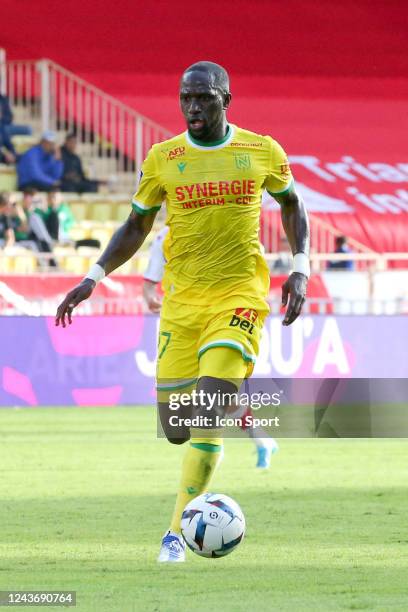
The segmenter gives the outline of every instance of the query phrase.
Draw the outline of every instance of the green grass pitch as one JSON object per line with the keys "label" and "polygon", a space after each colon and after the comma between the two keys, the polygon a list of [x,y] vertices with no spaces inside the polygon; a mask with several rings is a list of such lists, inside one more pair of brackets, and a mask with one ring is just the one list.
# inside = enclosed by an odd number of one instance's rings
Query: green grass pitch
{"label": "green grass pitch", "polygon": [[230,495],[239,502],[247,518],[247,535],[240,548],[224,559],[206,560],[189,553],[187,564],[160,567],[156,562],[161,537],[168,524],[178,480],[183,447],[176,447],[156,438],[155,410],[147,408],[34,409],[0,410],[0,590],[76,590],[78,610],[90,612],[175,611],[188,610],[246,612],[250,610],[302,611],[361,610],[407,610],[408,595],[407,442],[400,440],[282,440],[269,472],[256,472],[253,446],[249,440],[226,440],[224,462],[215,477],[212,490]]}

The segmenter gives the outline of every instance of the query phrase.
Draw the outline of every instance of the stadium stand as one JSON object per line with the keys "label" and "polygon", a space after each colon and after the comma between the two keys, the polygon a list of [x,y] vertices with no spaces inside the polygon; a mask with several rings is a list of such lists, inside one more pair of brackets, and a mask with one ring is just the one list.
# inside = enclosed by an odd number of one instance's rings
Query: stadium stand
{"label": "stadium stand", "polygon": [[[239,0],[235,10],[221,23],[215,20],[209,38],[196,47],[198,55],[216,57],[225,28],[241,32],[226,49],[222,42],[222,59],[233,75],[231,120],[259,132],[273,134],[291,154],[292,169],[311,216],[313,270],[321,280],[314,297],[333,307],[329,292],[339,308],[339,286],[352,299],[351,285],[365,303],[375,295],[373,274],[382,274],[382,270],[407,267],[408,235],[408,165],[395,135],[408,127],[403,109],[408,96],[407,57],[397,51],[403,39],[402,9],[398,4],[372,11],[367,0],[356,5],[348,1],[336,9],[336,25],[322,3],[302,13],[302,20],[293,24],[292,6],[265,5],[265,19],[255,23],[251,7]],[[0,66],[3,84],[7,82],[17,123],[31,123],[33,136],[16,136],[13,142],[19,154],[31,147],[45,128],[57,130],[60,145],[69,131],[78,135],[79,151],[89,178],[105,180],[98,194],[65,194],[77,223],[69,230],[72,241],[94,239],[105,245],[120,222],[126,217],[142,159],[153,142],[162,140],[184,128],[178,108],[177,91],[179,74],[185,67],[183,46],[192,44],[193,28],[174,40],[178,1],[169,6],[153,6],[149,15],[143,14],[128,23],[113,23],[108,33],[94,9],[75,0],[68,10],[77,27],[73,29],[47,6],[49,18],[46,25],[41,18],[43,0],[30,8],[31,23],[19,21],[11,10],[8,22],[8,63]],[[340,235],[347,235],[357,274],[365,274],[367,292],[350,275],[344,284],[330,282],[330,274],[341,275],[341,271],[325,271]],[[261,235],[272,269],[282,236],[278,206],[266,196],[262,216]],[[95,257],[93,249],[56,246],[55,251],[59,271],[81,274]],[[274,30],[274,45],[286,51],[283,60],[271,64],[269,55],[260,53],[261,45],[253,45],[254,55],[241,53],[243,44],[250,49],[253,39],[270,40],[270,23],[280,23]],[[39,268],[31,253],[17,255],[4,253],[1,265],[2,274]],[[13,167],[0,167],[0,189],[14,190],[17,184]],[[161,36],[151,49],[146,19],[153,20],[160,14]],[[118,273],[143,272],[148,243],[143,253]],[[320,46],[312,49],[305,31],[319,24]],[[97,44],[88,49],[84,27],[91,18]],[[333,64],[333,54],[322,53],[322,41],[339,51]],[[130,0],[124,0],[122,9],[133,15],[135,9]],[[370,48],[384,49],[373,65]],[[200,7],[191,7],[191,22],[199,18]],[[405,296],[398,292],[394,297],[403,309]],[[367,33],[363,46],[357,33],[363,27]],[[37,34],[35,41],[27,35],[34,24]],[[216,15],[217,7],[209,3],[209,15]],[[0,15],[11,1],[6,0],[0,8]],[[389,29],[390,13],[393,17],[394,30]],[[136,36],[139,44],[128,51]],[[65,44],[64,34],[69,34],[70,45]],[[41,58],[50,57],[63,66]],[[45,98],[44,91],[53,93]]]}

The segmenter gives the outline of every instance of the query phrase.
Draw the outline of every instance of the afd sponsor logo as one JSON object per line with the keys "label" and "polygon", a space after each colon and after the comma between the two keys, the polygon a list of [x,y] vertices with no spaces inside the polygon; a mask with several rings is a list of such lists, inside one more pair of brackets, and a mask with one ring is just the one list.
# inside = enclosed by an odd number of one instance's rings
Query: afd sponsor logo
{"label": "afd sponsor logo", "polygon": [[176,147],[176,148],[169,151],[167,155],[167,159],[170,161],[181,157],[185,155],[186,147],[182,146],[178,147]]}
{"label": "afd sponsor logo", "polygon": [[177,159],[184,156],[186,151],[186,147],[184,146],[180,146],[172,149],[161,149],[161,153],[167,161],[171,161]]}
{"label": "afd sponsor logo", "polygon": [[254,324],[258,317],[258,313],[254,310],[251,309],[237,308],[234,313],[228,326],[234,327],[238,327],[252,335],[253,334]]}

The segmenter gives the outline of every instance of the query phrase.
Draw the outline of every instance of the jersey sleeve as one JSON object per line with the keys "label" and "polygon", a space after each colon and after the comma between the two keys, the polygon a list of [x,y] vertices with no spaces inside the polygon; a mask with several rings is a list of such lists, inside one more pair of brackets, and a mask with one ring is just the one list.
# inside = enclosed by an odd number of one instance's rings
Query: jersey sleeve
{"label": "jersey sleeve", "polygon": [[271,138],[270,137],[271,147],[268,175],[265,180],[264,187],[271,196],[282,194],[289,190],[293,183],[293,178],[287,156],[281,145]]}
{"label": "jersey sleeve", "polygon": [[154,148],[151,148],[142,166],[141,176],[138,188],[132,199],[132,208],[140,214],[145,215],[159,210],[165,197],[165,192],[161,184],[158,176],[157,165],[155,158]]}

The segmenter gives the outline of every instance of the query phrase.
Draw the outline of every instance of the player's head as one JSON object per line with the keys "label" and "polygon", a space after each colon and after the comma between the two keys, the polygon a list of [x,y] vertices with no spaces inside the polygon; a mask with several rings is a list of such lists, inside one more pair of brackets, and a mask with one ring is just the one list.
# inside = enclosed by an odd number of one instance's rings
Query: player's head
{"label": "player's head", "polygon": [[209,61],[200,61],[188,67],[183,73],[180,85],[180,105],[187,124],[188,129],[193,136],[201,140],[211,140],[213,134],[225,120],[226,111],[232,98],[229,89],[229,77],[225,69],[219,65]]}

